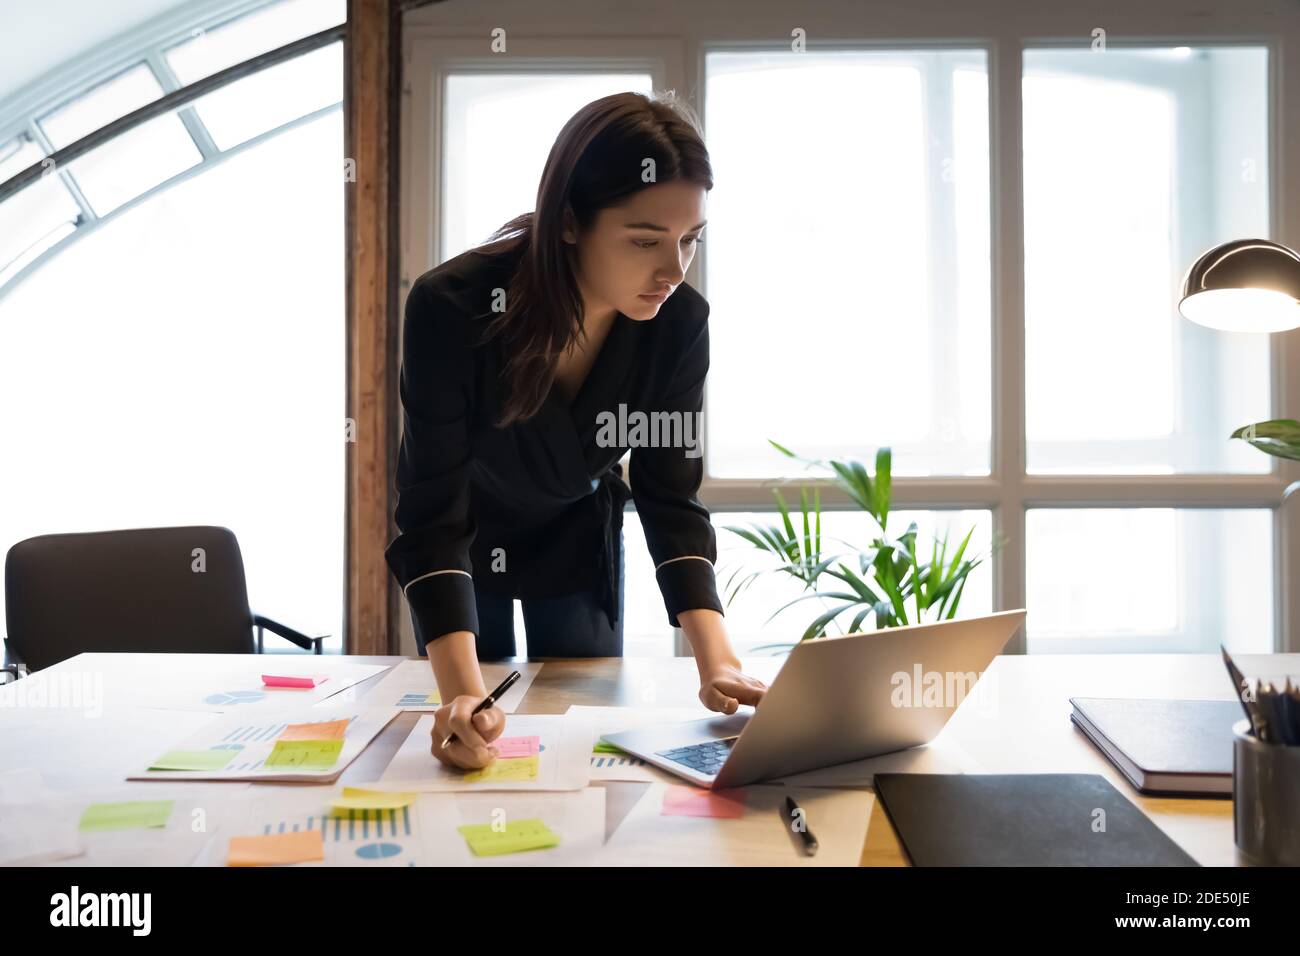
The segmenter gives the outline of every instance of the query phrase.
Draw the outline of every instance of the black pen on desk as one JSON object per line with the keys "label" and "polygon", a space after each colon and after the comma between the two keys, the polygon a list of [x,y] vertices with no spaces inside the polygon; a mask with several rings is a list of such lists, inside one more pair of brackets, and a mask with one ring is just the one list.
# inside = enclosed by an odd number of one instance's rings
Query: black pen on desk
{"label": "black pen on desk", "polygon": [[[517,671],[512,671],[474,710],[471,715],[471,721],[473,716],[495,704],[522,675]],[[443,740],[442,747],[444,749],[457,738],[454,731]]]}
{"label": "black pen on desk", "polygon": [[[800,835],[802,839],[806,855],[810,856],[815,855],[819,847],[818,841],[807,827],[806,814],[788,794],[785,798],[786,817],[792,829]],[[797,814],[800,825],[796,827],[793,822]]]}

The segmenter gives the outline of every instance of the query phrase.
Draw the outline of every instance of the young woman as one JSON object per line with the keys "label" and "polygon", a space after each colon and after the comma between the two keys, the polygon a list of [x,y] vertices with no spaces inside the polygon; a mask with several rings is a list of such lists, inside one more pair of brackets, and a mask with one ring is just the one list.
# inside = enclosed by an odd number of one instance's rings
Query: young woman
{"label": "young woman", "polygon": [[[622,513],[630,496],[640,517],[671,625],[681,627],[693,646],[703,705],[726,714],[760,701],[767,686],[743,674],[726,632],[715,580],[716,538],[707,510],[696,498],[703,468],[698,426],[709,359],[708,302],[683,281],[700,239],[712,174],[705,146],[690,108],[669,98],[621,92],[589,103],[567,122],[549,153],[533,211],[502,226],[488,241],[419,276],[411,288],[405,311],[400,389],[405,424],[397,466],[399,534],[386,550],[387,563],[407,596],[421,653],[429,657],[444,704],[435,714],[432,753],[446,765],[477,769],[491,761],[506,718],[496,706],[469,718],[487,692],[478,661],[514,656],[513,598],[521,598],[530,657],[618,656],[622,654]],[[630,488],[623,483],[620,459],[630,450]],[[440,743],[453,731],[457,739],[444,750]]]}

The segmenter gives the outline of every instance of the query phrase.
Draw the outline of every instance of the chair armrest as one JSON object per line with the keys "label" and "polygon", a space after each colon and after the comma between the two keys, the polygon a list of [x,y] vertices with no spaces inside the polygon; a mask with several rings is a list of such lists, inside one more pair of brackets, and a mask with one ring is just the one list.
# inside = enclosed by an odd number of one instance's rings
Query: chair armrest
{"label": "chair armrest", "polygon": [[253,621],[256,632],[256,653],[263,653],[263,629],[268,630],[282,637],[302,649],[309,650],[318,655],[322,654],[322,642],[331,635],[323,635],[316,637],[309,637],[289,627],[262,615],[254,614]]}
{"label": "chair armrest", "polygon": [[[9,683],[28,676],[29,672],[27,666],[5,639],[3,643],[4,650],[3,663],[0,667],[0,683]],[[5,680],[5,675],[9,676]]]}

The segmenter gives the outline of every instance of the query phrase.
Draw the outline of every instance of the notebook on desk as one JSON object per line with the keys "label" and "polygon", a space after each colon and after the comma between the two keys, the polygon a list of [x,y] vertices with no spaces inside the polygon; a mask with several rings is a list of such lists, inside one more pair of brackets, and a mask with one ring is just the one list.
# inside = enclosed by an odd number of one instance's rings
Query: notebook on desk
{"label": "notebook on desk", "polygon": [[1069,698],[1074,708],[1070,719],[1105,754],[1139,792],[1199,796],[1232,794],[1232,725],[1243,718],[1243,709],[1237,701],[1086,698]]}
{"label": "notebook on desk", "polygon": [[914,866],[1198,866],[1196,862],[1102,776],[1090,774],[972,774],[886,773],[875,775],[875,791]]}

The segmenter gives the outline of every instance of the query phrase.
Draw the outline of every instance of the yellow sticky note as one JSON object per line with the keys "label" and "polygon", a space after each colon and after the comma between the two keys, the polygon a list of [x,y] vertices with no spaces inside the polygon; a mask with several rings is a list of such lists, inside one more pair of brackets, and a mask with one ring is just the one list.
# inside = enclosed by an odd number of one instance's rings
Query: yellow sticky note
{"label": "yellow sticky note", "polygon": [[228,866],[258,866],[291,864],[301,862],[324,860],[322,831],[308,830],[252,836],[231,837],[227,862]]}
{"label": "yellow sticky note", "polygon": [[530,781],[538,778],[539,756],[516,758],[498,758],[483,768],[467,772],[463,779],[467,782],[507,782]]}
{"label": "yellow sticky note", "polygon": [[340,739],[344,737],[349,722],[347,718],[333,721],[313,723],[291,724],[278,736],[277,740],[317,740]]}
{"label": "yellow sticky note", "polygon": [[394,810],[409,806],[417,799],[417,792],[387,792],[345,787],[341,797],[334,798],[331,802],[331,815],[341,816],[345,818],[359,811],[382,810]]}
{"label": "yellow sticky note", "polygon": [[341,752],[344,740],[277,740],[264,765],[268,767],[300,767],[306,769],[327,769],[336,763]]}
{"label": "yellow sticky note", "polygon": [[540,818],[507,822],[503,829],[495,830],[493,824],[475,824],[458,826],[458,830],[464,837],[472,852],[478,856],[491,856],[556,846],[560,841],[559,836],[548,828]]}

